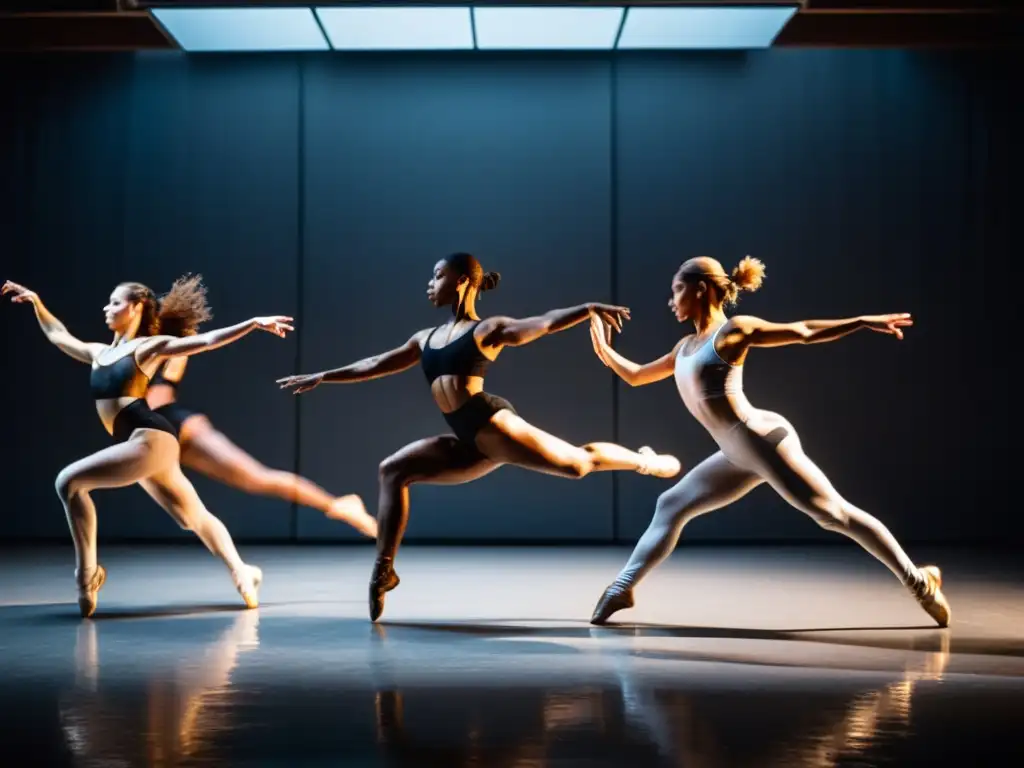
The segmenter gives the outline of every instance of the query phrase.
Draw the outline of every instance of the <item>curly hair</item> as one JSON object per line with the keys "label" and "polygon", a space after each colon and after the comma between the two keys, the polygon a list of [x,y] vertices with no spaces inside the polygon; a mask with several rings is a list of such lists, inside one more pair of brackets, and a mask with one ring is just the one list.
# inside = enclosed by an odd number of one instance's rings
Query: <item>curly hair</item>
{"label": "curly hair", "polygon": [[748,256],[744,257],[732,271],[731,275],[727,274],[720,262],[713,258],[704,256],[690,259],[680,267],[677,274],[680,278],[690,280],[704,280],[715,288],[719,301],[726,305],[736,305],[740,292],[753,292],[761,288],[765,274],[765,265],[758,259]]}
{"label": "curly hair", "polygon": [[151,336],[159,335],[186,336],[197,334],[200,324],[211,319],[213,315],[207,303],[207,290],[200,275],[186,275],[177,279],[167,293],[160,298],[146,285],[135,282],[127,282],[120,285],[127,290],[127,300],[143,304],[143,312],[138,335]]}

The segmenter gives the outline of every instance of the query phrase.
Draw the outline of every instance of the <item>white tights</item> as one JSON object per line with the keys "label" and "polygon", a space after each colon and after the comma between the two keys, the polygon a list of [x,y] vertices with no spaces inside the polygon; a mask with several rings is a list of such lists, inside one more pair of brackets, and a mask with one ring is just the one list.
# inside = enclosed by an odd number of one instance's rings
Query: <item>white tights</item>
{"label": "white tights", "polygon": [[174,435],[155,429],[136,429],[127,441],[110,446],[68,465],[59,474],[56,481],[56,491],[64,506],[76,553],[76,575],[79,585],[88,584],[97,568],[97,523],[96,510],[90,494],[93,490],[124,487],[137,483],[184,529],[194,531],[210,552],[221,559],[234,575],[245,574],[244,565],[224,524],[206,509],[191,483],[182,473],[179,463],[179,444]]}
{"label": "white tights", "polygon": [[659,497],[653,519],[636,546],[627,564],[614,582],[621,589],[630,589],[673,551],[685,525],[698,516],[726,506],[766,482],[790,504],[811,517],[823,528],[841,533],[855,541],[884,564],[906,585],[913,586],[924,580],[923,576],[886,527],[874,517],[846,501],[835,489],[824,474],[804,453],[796,432],[785,418],[771,412],[757,411],[747,423],[737,424],[719,436],[720,450],[688,472],[678,483]]}

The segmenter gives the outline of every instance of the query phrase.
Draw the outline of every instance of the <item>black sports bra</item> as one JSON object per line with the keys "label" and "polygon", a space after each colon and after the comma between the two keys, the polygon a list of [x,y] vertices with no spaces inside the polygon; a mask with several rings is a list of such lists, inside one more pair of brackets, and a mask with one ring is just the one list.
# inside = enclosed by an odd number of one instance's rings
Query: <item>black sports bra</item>
{"label": "black sports bra", "polygon": [[165,377],[164,372],[167,364],[166,363],[160,367],[150,383],[150,386],[165,385],[170,387],[176,391],[180,384],[180,379],[176,380]]}
{"label": "black sports bra", "polygon": [[92,395],[95,400],[117,399],[123,397],[144,397],[149,385],[149,379],[137,364],[134,351],[123,355],[114,362],[106,365],[97,363],[92,367],[90,375],[90,386]]}
{"label": "black sports bra", "polygon": [[483,377],[492,361],[483,355],[474,337],[475,330],[480,321],[476,322],[465,332],[442,348],[431,348],[430,341],[438,327],[432,331],[424,344],[421,355],[421,365],[429,383],[442,376],[451,375],[466,377],[474,376]]}

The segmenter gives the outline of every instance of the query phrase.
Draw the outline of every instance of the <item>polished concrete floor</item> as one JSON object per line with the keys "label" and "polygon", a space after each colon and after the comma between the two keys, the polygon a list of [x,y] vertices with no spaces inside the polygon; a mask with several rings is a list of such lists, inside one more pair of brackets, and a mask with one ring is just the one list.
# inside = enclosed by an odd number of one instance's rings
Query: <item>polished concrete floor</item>
{"label": "polished concrete floor", "polygon": [[0,550],[0,684],[6,765],[131,766],[414,766],[538,768],[561,766],[684,766],[688,768],[913,765],[1011,766],[1024,764],[1024,568],[1021,558],[969,551],[914,552],[942,565],[955,618],[950,630],[938,630],[887,571],[855,548],[683,548],[637,591],[638,606],[601,630],[586,623],[594,603],[626,557],[626,549],[405,548],[396,564],[403,583],[388,599],[383,623],[367,621],[365,589],[373,554],[371,547],[242,548],[245,558],[264,567],[266,581],[259,610],[243,611],[224,569],[197,546],[104,548],[100,555],[110,574],[94,621],[78,619],[69,548]]}

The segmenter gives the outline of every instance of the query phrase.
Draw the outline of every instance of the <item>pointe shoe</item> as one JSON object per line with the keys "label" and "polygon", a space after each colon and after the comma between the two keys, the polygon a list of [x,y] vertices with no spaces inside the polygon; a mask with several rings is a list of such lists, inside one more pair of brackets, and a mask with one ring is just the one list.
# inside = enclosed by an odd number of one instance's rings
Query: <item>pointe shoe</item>
{"label": "pointe shoe", "polygon": [[941,590],[942,578],[940,569],[932,564],[919,569],[926,580],[912,589],[913,594],[924,609],[937,623],[942,628],[948,627],[951,617],[951,610],[949,604]]}
{"label": "pointe shoe", "polygon": [[245,565],[245,571],[244,576],[235,572],[234,576],[236,588],[243,599],[245,604],[248,609],[256,609],[259,605],[259,589],[261,585],[263,577],[261,569],[255,566],[249,565]]}
{"label": "pointe shoe", "polygon": [[642,466],[638,468],[637,473],[645,475],[650,475],[662,478],[670,478],[676,476],[681,470],[681,464],[676,457],[666,454],[657,454],[651,447],[646,446],[639,448],[638,453],[643,456],[646,460]]}
{"label": "pointe shoe", "polygon": [[593,612],[590,623],[596,625],[603,625],[615,613],[621,610],[630,608],[634,606],[633,590],[621,588],[613,584],[606,589]]}
{"label": "pointe shoe", "polygon": [[377,539],[378,526],[376,518],[368,513],[360,496],[355,493],[335,498],[326,514],[328,518],[346,523],[367,537]]}
{"label": "pointe shoe", "polygon": [[375,566],[369,587],[369,612],[371,621],[376,622],[383,613],[385,594],[394,589],[401,583],[390,561],[383,563],[379,560]]}
{"label": "pointe shoe", "polygon": [[106,569],[101,565],[97,565],[92,578],[86,585],[79,585],[78,592],[78,604],[82,618],[89,618],[93,616],[97,607],[98,601],[98,593],[104,584],[106,579]]}

